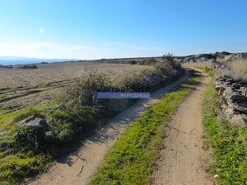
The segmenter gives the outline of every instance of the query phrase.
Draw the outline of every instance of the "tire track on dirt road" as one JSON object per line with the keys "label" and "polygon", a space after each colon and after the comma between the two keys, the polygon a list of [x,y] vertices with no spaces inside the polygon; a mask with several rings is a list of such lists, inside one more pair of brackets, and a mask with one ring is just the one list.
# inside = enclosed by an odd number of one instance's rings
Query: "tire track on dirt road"
{"label": "tire track on dirt road", "polygon": [[160,153],[160,157],[158,163],[158,170],[153,174],[154,180],[153,185],[212,185],[213,181],[211,177],[206,173],[205,167],[208,162],[208,156],[202,148],[203,142],[202,138],[203,134],[203,127],[201,113],[201,109],[204,97],[204,93],[210,81],[210,77],[200,72],[198,72],[202,77],[201,82],[196,88],[185,100],[178,108],[178,109],[165,129],[166,136],[164,140],[164,149]]}

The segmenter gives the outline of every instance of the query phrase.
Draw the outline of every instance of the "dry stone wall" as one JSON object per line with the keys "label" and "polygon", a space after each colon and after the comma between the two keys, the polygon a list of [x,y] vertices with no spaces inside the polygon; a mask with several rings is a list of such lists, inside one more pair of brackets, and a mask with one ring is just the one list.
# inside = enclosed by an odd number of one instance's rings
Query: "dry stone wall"
{"label": "dry stone wall", "polygon": [[220,77],[215,80],[215,87],[217,91],[220,98],[221,107],[222,111],[229,121],[234,124],[239,125],[243,125],[247,124],[247,84],[241,81],[236,81],[231,78],[230,77],[225,75]]}

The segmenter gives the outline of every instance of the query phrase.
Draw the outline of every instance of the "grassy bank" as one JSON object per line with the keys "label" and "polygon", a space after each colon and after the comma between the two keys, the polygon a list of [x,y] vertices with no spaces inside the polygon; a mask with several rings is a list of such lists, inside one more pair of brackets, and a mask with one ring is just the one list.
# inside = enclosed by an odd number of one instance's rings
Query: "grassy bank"
{"label": "grassy bank", "polygon": [[219,105],[216,92],[214,88],[213,81],[213,77],[209,88],[207,89],[202,111],[203,117],[204,128],[206,140],[205,144],[205,148],[213,148],[213,163],[208,169],[215,177],[217,184],[228,185],[242,185],[247,184],[247,146],[247,126],[241,128],[231,125],[227,120],[218,121]]}
{"label": "grassy bank", "polygon": [[180,102],[188,95],[198,82],[198,78],[193,78],[184,85],[175,91],[170,93],[157,104],[151,107],[138,121],[134,122],[125,134],[116,142],[115,146],[110,153],[106,156],[105,161],[99,168],[97,175],[92,180],[90,184],[93,185],[121,184],[128,185],[132,184],[141,185],[150,184],[152,180],[152,173],[156,167],[155,164],[158,158],[159,151],[161,150],[163,140],[165,135],[164,128],[170,117],[176,109]]}

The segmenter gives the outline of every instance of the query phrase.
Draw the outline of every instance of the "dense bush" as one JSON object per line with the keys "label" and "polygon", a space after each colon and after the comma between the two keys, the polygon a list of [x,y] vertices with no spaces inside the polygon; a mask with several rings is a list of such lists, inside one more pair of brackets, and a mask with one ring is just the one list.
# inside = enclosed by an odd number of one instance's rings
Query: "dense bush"
{"label": "dense bush", "polygon": [[146,59],[138,63],[141,65],[154,65],[159,62],[157,60],[153,58],[148,58],[150,59]]}
{"label": "dense bush", "polygon": [[169,55],[165,55],[162,57],[162,61],[158,63],[156,63],[155,67],[156,71],[158,71],[163,77],[163,78],[167,77],[171,77],[175,75],[181,70],[181,64],[178,62],[176,62],[171,54],[167,54]]}
{"label": "dense bush", "polygon": [[95,72],[90,72],[88,73],[88,77],[86,78],[81,79],[79,82],[68,87],[66,95],[65,94],[67,100],[75,99],[79,101],[81,105],[91,105],[92,103],[92,98],[96,91],[97,91],[106,87],[109,87],[111,83],[110,79],[106,75],[98,74],[97,75],[97,71],[93,71]]}

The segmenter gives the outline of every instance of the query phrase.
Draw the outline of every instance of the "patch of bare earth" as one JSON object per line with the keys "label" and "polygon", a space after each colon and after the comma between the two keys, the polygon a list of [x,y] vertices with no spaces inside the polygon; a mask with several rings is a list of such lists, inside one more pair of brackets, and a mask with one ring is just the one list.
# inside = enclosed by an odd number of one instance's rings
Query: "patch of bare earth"
{"label": "patch of bare earth", "polygon": [[153,185],[209,185],[213,184],[212,178],[207,174],[205,169],[208,162],[208,156],[204,150],[202,149],[203,141],[202,137],[203,133],[203,129],[201,113],[201,109],[204,96],[204,92],[210,80],[210,77],[203,75],[201,82],[196,88],[185,100],[179,107],[177,111],[170,121],[165,129],[166,137],[164,140],[164,149],[160,153],[160,157],[158,163],[158,170],[153,174],[154,180]]}
{"label": "patch of bare earth", "polygon": [[134,105],[124,111],[111,120],[109,124],[96,132],[96,134],[81,143],[81,147],[77,151],[70,155],[64,158],[62,161],[58,162],[53,166],[45,173],[35,179],[28,184],[32,185],[60,185],[64,184],[69,185],[84,185],[89,183],[92,177],[97,173],[97,169],[99,165],[103,162],[105,156],[114,145],[117,139],[125,132],[127,127],[155,102],[156,102],[160,99],[167,93],[175,87],[182,83],[190,76],[186,74],[177,81],[151,94],[151,100],[143,100],[139,101]]}

